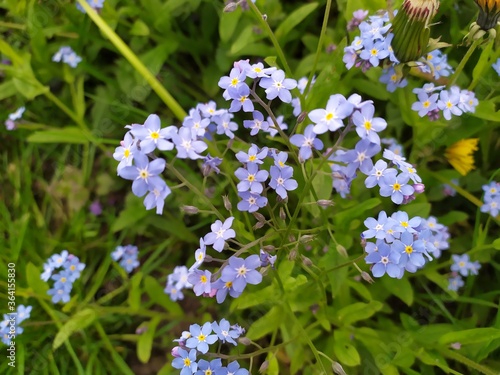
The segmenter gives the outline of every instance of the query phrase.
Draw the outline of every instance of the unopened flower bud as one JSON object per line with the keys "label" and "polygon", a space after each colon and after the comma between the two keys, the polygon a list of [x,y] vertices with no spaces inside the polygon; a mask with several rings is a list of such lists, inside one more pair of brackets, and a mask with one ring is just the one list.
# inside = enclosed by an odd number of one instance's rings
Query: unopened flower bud
{"label": "unopened flower bud", "polygon": [[313,241],[315,237],[311,235],[303,235],[305,236],[301,236],[299,240],[300,242],[305,244],[306,243]]}
{"label": "unopened flower bud", "polygon": [[297,257],[298,253],[296,249],[297,248],[295,248],[291,250],[288,256],[288,260],[293,261],[295,261]]}
{"label": "unopened flower bud", "polygon": [[223,12],[229,13],[235,11],[238,6],[238,3],[232,2],[230,2],[224,7]]}
{"label": "unopened flower bud", "polygon": [[404,196],[403,199],[402,204],[407,204],[416,199],[415,195],[411,194],[413,195],[408,196]]}
{"label": "unopened flower bud", "polygon": [[336,247],[337,252],[344,257],[348,257],[347,251],[346,251],[345,247],[339,244],[337,244]]}
{"label": "unopened flower bud", "polygon": [[347,375],[344,370],[340,363],[337,362],[333,362],[332,367],[333,370],[335,374],[342,375]]}
{"label": "unopened flower bud", "polygon": [[303,122],[304,122],[305,118],[307,117],[308,113],[307,111],[302,111],[304,112],[301,112],[297,118],[297,124],[299,124]]}
{"label": "unopened flower bud", "polygon": [[417,183],[413,185],[413,187],[415,191],[415,193],[419,194],[424,192],[425,190],[425,185],[421,183]]}
{"label": "unopened flower bud", "polygon": [[320,207],[327,207],[334,206],[334,202],[331,200],[318,200],[317,203]]}
{"label": "unopened flower bud", "polygon": [[197,214],[199,211],[200,210],[196,207],[192,206],[188,206],[184,205],[183,207],[182,205],[182,210],[187,214]]}
{"label": "unopened flower bud", "polygon": [[363,236],[360,241],[360,244],[363,249],[365,249],[367,242],[367,241]]}
{"label": "unopened flower bud", "polygon": [[476,23],[484,30],[495,29],[500,17],[500,0],[475,0],[475,2],[478,6],[480,10]]}
{"label": "unopened flower bud", "polygon": [[237,341],[243,345],[247,346],[251,344],[251,340],[246,337],[239,337]]}
{"label": "unopened flower bud", "polygon": [[285,211],[283,207],[280,207],[279,214],[279,216],[281,220],[285,221],[287,217]]}
{"label": "unopened flower bud", "polygon": [[268,370],[269,365],[269,361],[267,360],[265,360],[260,367],[258,371],[262,374],[262,373],[266,372],[267,368]]}
{"label": "unopened flower bud", "polygon": [[289,242],[294,242],[296,241],[296,237],[292,234],[290,234],[289,237]]}
{"label": "unopened flower bud", "polygon": [[314,264],[313,263],[310,258],[303,256],[302,257],[302,262],[306,267],[310,267]]}
{"label": "unopened flower bud", "polygon": [[264,226],[264,222],[259,221],[252,227],[254,231],[255,230],[262,228]]}
{"label": "unopened flower bud", "polygon": [[176,358],[180,357],[179,350],[180,349],[182,349],[178,346],[176,346],[171,349],[171,355]]}
{"label": "unopened flower bud", "polygon": [[363,271],[362,273],[361,271],[361,277],[366,281],[371,284],[375,282],[374,281],[371,277],[367,272]]}
{"label": "unopened flower bud", "polygon": [[203,261],[206,263],[209,263],[213,261],[213,257],[211,255],[205,254],[205,257]]}
{"label": "unopened flower bud", "polygon": [[260,222],[264,222],[266,221],[265,217],[261,213],[255,212],[254,211],[253,216]]}
{"label": "unopened flower bud", "polygon": [[222,195],[224,206],[226,209],[226,210],[231,211],[232,209],[232,205],[227,195],[224,195],[223,197]]}
{"label": "unopened flower bud", "polygon": [[267,252],[271,252],[275,251],[275,246],[271,245],[266,245],[262,247],[263,250]]}
{"label": "unopened flower bud", "polygon": [[461,349],[461,343],[459,342],[454,342],[456,343],[451,343],[450,346],[452,349],[458,350]]}
{"label": "unopened flower bud", "polygon": [[439,0],[405,0],[393,21],[393,29],[394,37],[391,44],[395,55],[401,63],[412,61],[416,61],[426,53],[430,37],[430,30],[429,26],[430,22],[437,12],[439,7]]}

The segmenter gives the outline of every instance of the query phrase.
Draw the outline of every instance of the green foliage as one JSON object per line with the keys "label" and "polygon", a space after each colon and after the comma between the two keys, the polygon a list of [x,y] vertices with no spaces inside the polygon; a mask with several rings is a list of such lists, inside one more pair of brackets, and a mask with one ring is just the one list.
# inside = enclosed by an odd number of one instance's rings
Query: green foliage
{"label": "green foliage", "polygon": [[[259,0],[248,9],[224,13],[222,0],[106,0],[103,11],[82,13],[70,2],[0,0],[0,58],[11,61],[0,65],[0,121],[21,106],[28,108],[14,132],[2,128],[0,211],[0,273],[7,275],[7,264],[16,263],[16,304],[33,305],[31,317],[21,325],[25,331],[16,338],[16,369],[0,361],[1,374],[173,374],[170,352],[175,340],[190,324],[225,319],[243,326],[252,345],[228,349],[225,345],[219,353],[237,360],[253,374],[265,362],[267,374],[325,374],[338,364],[349,374],[496,374],[500,369],[500,319],[498,280],[500,276],[498,219],[480,213],[481,185],[499,179],[498,129],[500,122],[500,85],[491,65],[500,57],[499,39],[478,48],[457,78],[458,84],[475,92],[480,101],[474,113],[447,120],[430,121],[410,109],[416,99],[412,91],[430,79],[412,69],[407,87],[390,94],[379,80],[382,69],[345,69],[343,50],[357,33],[346,33],[346,25],[358,8],[373,12],[388,6],[384,0],[303,1]],[[353,181],[350,195],[344,199],[332,191],[331,162],[317,154],[315,160],[299,165],[294,147],[288,149],[302,194],[291,194],[287,202],[272,199],[262,229],[254,216],[237,211],[234,198],[230,211],[223,206],[221,195],[235,196],[235,154],[254,142],[285,150],[289,146],[285,137],[248,136],[243,132],[229,144],[218,139],[208,144],[210,155],[224,157],[220,175],[202,176],[199,161],[168,159],[168,184],[173,190],[162,216],[144,209],[143,200],[130,193],[130,184],[116,176],[116,162],[110,157],[124,135],[124,125],[142,123],[151,112],[159,115],[164,125],[180,125],[187,112],[197,104],[215,100],[218,108],[227,107],[217,83],[231,69],[235,60],[248,59],[284,69],[292,78],[317,77],[308,94],[300,97],[305,112],[324,107],[331,94],[357,94],[375,103],[377,114],[390,124],[383,136],[397,137],[424,180],[426,192],[401,209],[411,216],[434,216],[451,230],[450,250],[418,272],[396,280],[386,276],[371,283],[360,240],[365,219],[383,210],[391,213],[399,209],[375,190],[366,190],[361,176]],[[247,287],[242,296],[218,306],[212,298],[197,298],[187,290],[184,302],[173,302],[163,290],[168,276],[175,266],[194,263],[192,254],[215,220],[233,216],[238,243],[229,243],[228,254],[241,244],[248,254],[257,254],[261,248],[272,243],[278,258],[275,268],[265,267],[263,284]],[[67,305],[53,304],[40,277],[46,258],[66,248],[86,265]],[[467,50],[460,44],[476,9],[472,3],[443,1],[430,36],[455,44],[446,50],[451,64],[457,67]],[[445,162],[444,149],[463,138],[480,138],[479,151],[475,154],[477,170],[460,179],[456,197],[446,197],[442,186],[460,175]],[[448,289],[452,253],[469,255],[483,264],[480,274],[466,279],[466,285],[457,293]],[[132,243],[139,247],[141,267],[129,276],[109,255],[117,246]],[[63,45],[71,46],[84,60],[74,69],[51,60],[55,52]],[[273,103],[272,109],[284,115],[289,128],[301,133],[310,122],[296,123],[289,106]],[[0,302],[8,306],[7,278],[0,277]],[[357,139],[354,133],[344,139],[341,147],[352,148]],[[104,207],[97,217],[88,210],[94,200]],[[340,137],[335,132],[323,138],[330,148]],[[327,5],[332,7],[323,30],[322,25]],[[183,205],[199,208],[197,215],[191,215]],[[327,207],[318,206],[318,200],[330,201]],[[390,2],[395,10],[403,2]],[[445,77],[435,84],[450,83]],[[248,117],[237,115],[239,124]]]}

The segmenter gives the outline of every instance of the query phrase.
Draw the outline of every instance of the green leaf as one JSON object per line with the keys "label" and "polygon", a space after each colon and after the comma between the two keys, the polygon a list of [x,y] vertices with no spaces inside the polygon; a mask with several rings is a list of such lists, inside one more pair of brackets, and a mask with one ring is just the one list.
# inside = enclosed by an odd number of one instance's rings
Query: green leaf
{"label": "green leaf", "polygon": [[57,334],[54,340],[53,345],[53,350],[55,350],[61,346],[75,331],[84,329],[94,322],[97,316],[96,312],[90,308],[86,308],[78,312],[69,319],[61,328]]}
{"label": "green leaf", "polygon": [[142,363],[147,363],[151,357],[151,353],[154,336],[156,331],[156,327],[157,327],[161,320],[159,317],[154,317],[149,323],[146,327],[146,331],[140,335],[138,340],[137,347],[137,355],[139,359]]}
{"label": "green leaf", "polygon": [[26,274],[28,286],[33,289],[34,292],[38,295],[45,295],[48,289],[47,283],[40,279],[40,272],[38,268],[30,262],[26,265]]}
{"label": "green leaf", "polygon": [[148,36],[150,33],[149,27],[141,20],[139,19],[135,21],[135,22],[130,30],[130,34],[132,35],[141,36]]}
{"label": "green leaf", "polygon": [[222,13],[219,24],[219,34],[222,42],[226,43],[232,38],[239,23],[242,13],[241,11],[233,11],[235,12]]}
{"label": "green leaf", "polygon": [[38,131],[30,135],[27,139],[29,142],[36,143],[61,143],[82,144],[86,144],[94,141],[93,137],[88,133],[77,127],[65,127],[60,129],[52,129],[48,130]]}
{"label": "green leaf", "polygon": [[494,249],[499,250],[500,250],[500,238],[497,239],[493,241],[493,245]]}
{"label": "green leaf", "polygon": [[9,80],[0,84],[0,100],[10,97],[15,95],[17,91],[13,81]]}
{"label": "green leaf", "polygon": [[163,289],[160,285],[156,279],[149,275],[144,278],[144,288],[146,292],[149,296],[152,301],[157,304],[165,308],[168,312],[172,313],[175,317],[179,317],[183,316],[183,311],[178,304],[170,299],[165,293]]}
{"label": "green leaf", "polygon": [[476,108],[475,112],[474,112],[470,114],[471,116],[490,121],[496,122],[500,122],[500,111],[496,111],[495,108],[495,104],[494,102],[490,100],[491,101],[480,101]]}
{"label": "green leaf", "polygon": [[281,45],[284,43],[288,34],[318,7],[318,3],[310,3],[303,6],[297,9],[288,16],[280,25],[275,31],[275,35]]}
{"label": "green leaf", "polygon": [[268,367],[265,373],[265,374],[270,375],[279,375],[280,371],[279,370],[279,364],[277,359],[274,353],[269,353],[267,357],[268,363]]}
{"label": "green leaf", "polygon": [[411,218],[417,216],[423,217],[427,217],[430,215],[431,205],[432,204],[426,203],[416,203],[412,204],[406,205],[404,211],[407,212],[408,216]]}
{"label": "green leaf", "polygon": [[439,218],[439,222],[444,225],[449,226],[455,223],[466,221],[469,216],[467,213],[459,211],[451,211],[446,214],[440,217]]}
{"label": "green leaf", "polygon": [[[334,339],[333,350],[335,355],[338,359],[341,364],[348,366],[356,366],[360,365],[361,361],[360,356],[357,350],[354,346],[349,343],[348,335],[340,334],[338,330],[334,335]],[[339,331],[343,334],[344,332]]]}
{"label": "green leaf", "polygon": [[492,49],[494,43],[488,43],[483,50],[480,57],[477,61],[472,74],[474,82],[475,81],[482,75],[484,70],[487,66],[492,66],[490,65],[494,62],[489,60],[489,57],[491,53]]}
{"label": "green leaf", "polygon": [[342,325],[346,326],[358,321],[366,319],[370,317],[378,311],[383,308],[383,303],[376,301],[372,301],[368,303],[354,303],[343,308],[339,310],[336,317]]}
{"label": "green leaf", "polygon": [[252,324],[248,330],[247,337],[252,340],[256,340],[262,337],[276,329],[282,322],[284,316],[283,308],[279,305],[271,308],[267,313]]}
{"label": "green leaf", "polygon": [[491,328],[479,328],[471,329],[455,332],[446,333],[437,341],[441,344],[448,344],[458,342],[463,345],[470,344],[474,344],[481,343],[486,341],[491,342],[492,340],[500,338],[500,329],[489,327]]}
{"label": "green leaf", "polygon": [[410,307],[413,303],[414,295],[412,286],[408,279],[409,278],[403,278],[396,281],[396,283],[394,279],[386,277],[382,277],[380,280],[384,287],[394,295],[400,299]]}
{"label": "green leaf", "polygon": [[126,198],[126,202],[125,209],[121,211],[117,219],[113,223],[111,227],[111,232],[115,233],[124,229],[133,227],[137,223],[143,219],[148,215],[148,211],[145,210],[141,199],[137,197],[131,193],[129,193]]}
{"label": "green leaf", "polygon": [[142,272],[137,272],[139,273],[134,274],[131,279],[130,282],[131,286],[128,298],[128,303],[133,310],[138,310],[140,306],[142,291],[140,287],[141,280],[143,275]]}

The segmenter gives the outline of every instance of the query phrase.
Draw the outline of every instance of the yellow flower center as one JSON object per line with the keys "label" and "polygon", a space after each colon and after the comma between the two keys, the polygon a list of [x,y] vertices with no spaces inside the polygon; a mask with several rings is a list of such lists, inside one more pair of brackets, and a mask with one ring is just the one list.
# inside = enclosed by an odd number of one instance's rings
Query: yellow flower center
{"label": "yellow flower center", "polygon": [[248,159],[250,162],[254,162],[256,159],[256,155],[250,155]]}
{"label": "yellow flower center", "polygon": [[131,155],[131,151],[129,149],[125,149],[124,152],[124,157],[127,158]]}
{"label": "yellow flower center", "polygon": [[155,132],[151,132],[150,136],[152,139],[156,139],[155,140],[160,138],[160,136],[158,132],[156,130]]}
{"label": "yellow flower center", "polygon": [[327,121],[329,121],[333,119],[333,115],[332,113],[328,113],[325,118],[326,118]]}
{"label": "yellow flower center", "polygon": [[371,130],[372,125],[371,122],[372,121],[366,120],[364,123],[364,127],[367,131]]}
{"label": "yellow flower center", "polygon": [[401,189],[401,185],[399,183],[395,183],[393,186],[393,189],[397,191],[399,191]]}
{"label": "yellow flower center", "polygon": [[191,365],[191,360],[188,358],[184,358],[184,366],[186,367],[190,367]]}
{"label": "yellow flower center", "polygon": [[204,275],[203,274],[200,278],[201,283],[203,283],[203,284],[207,283],[208,280],[206,276]]}
{"label": "yellow flower center", "polygon": [[231,85],[234,86],[236,86],[239,82],[239,81],[237,78],[233,78],[231,81]]}
{"label": "yellow flower center", "polygon": [[411,254],[413,251],[413,250],[412,246],[409,246],[409,245],[405,247],[405,251],[407,254]]}

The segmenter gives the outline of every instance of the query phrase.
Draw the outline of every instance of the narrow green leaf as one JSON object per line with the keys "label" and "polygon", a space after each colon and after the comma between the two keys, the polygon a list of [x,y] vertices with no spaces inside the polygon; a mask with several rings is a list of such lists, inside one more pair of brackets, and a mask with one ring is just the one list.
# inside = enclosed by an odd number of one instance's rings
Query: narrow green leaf
{"label": "narrow green leaf", "polygon": [[151,353],[154,336],[156,331],[156,327],[157,327],[161,320],[159,317],[154,317],[148,324],[145,332],[139,336],[139,339],[137,345],[137,355],[139,359],[142,363],[147,363],[151,357]]}
{"label": "narrow green leaf", "polygon": [[152,301],[163,307],[175,317],[180,317],[183,315],[183,311],[178,304],[170,299],[164,291],[156,279],[149,275],[144,278],[144,287],[146,292]]}
{"label": "narrow green leaf", "polygon": [[81,330],[93,323],[97,316],[95,311],[90,308],[86,308],[86,309],[79,311],[68,320],[61,328],[57,334],[54,340],[53,345],[53,350],[55,350],[61,346],[72,334],[78,330]]}
{"label": "narrow green leaf", "polygon": [[448,344],[458,342],[463,345],[480,343],[485,341],[490,342],[495,339],[500,338],[500,329],[490,327],[488,328],[479,328],[464,330],[456,332],[451,332],[443,335],[439,340],[439,344]]}
{"label": "narrow green leaf", "polygon": [[281,306],[273,306],[267,313],[252,324],[248,330],[247,337],[252,340],[256,340],[262,337],[271,332],[280,325],[283,319],[283,310]]}
{"label": "narrow green leaf", "polygon": [[16,94],[17,90],[12,80],[8,80],[0,84],[0,100],[13,96]]}
{"label": "narrow green leaf", "polygon": [[94,142],[93,137],[86,132],[81,129],[77,127],[72,127],[71,126],[58,129],[52,129],[48,130],[38,131],[30,135],[27,139],[29,142],[38,143],[62,143],[81,144],[85,144],[89,142]]}
{"label": "narrow green leaf", "polygon": [[29,262],[26,267],[26,274],[28,286],[33,289],[34,292],[38,295],[45,295],[48,289],[47,283],[40,279],[40,270],[36,266]]}
{"label": "narrow green leaf", "polygon": [[287,35],[318,7],[318,3],[314,2],[309,4],[304,5],[293,12],[285,19],[275,31],[275,36],[282,45],[286,39]]}
{"label": "narrow green leaf", "polygon": [[380,280],[386,289],[405,303],[409,306],[413,305],[414,294],[412,286],[408,279],[409,278],[403,278],[394,283],[393,279],[386,277],[381,278]]}
{"label": "narrow green leaf", "polygon": [[130,281],[131,286],[128,298],[128,303],[132,309],[137,310],[138,310],[140,306],[142,290],[141,291],[140,284],[143,276],[142,272],[139,272],[132,276],[132,277]]}
{"label": "narrow green leaf", "polygon": [[219,34],[222,42],[227,43],[234,35],[237,27],[242,13],[241,11],[233,11],[235,12],[222,13],[219,24]]}
{"label": "narrow green leaf", "polygon": [[378,301],[372,301],[369,303],[354,303],[343,308],[339,310],[337,314],[337,318],[342,325],[349,325],[357,321],[363,320],[369,318],[383,307],[382,303]]}
{"label": "narrow green leaf", "polygon": [[491,53],[493,46],[494,43],[488,43],[483,50],[480,57],[477,61],[472,74],[474,82],[475,81],[482,75],[483,71],[487,66],[491,66],[493,62],[489,60],[489,57]]}

